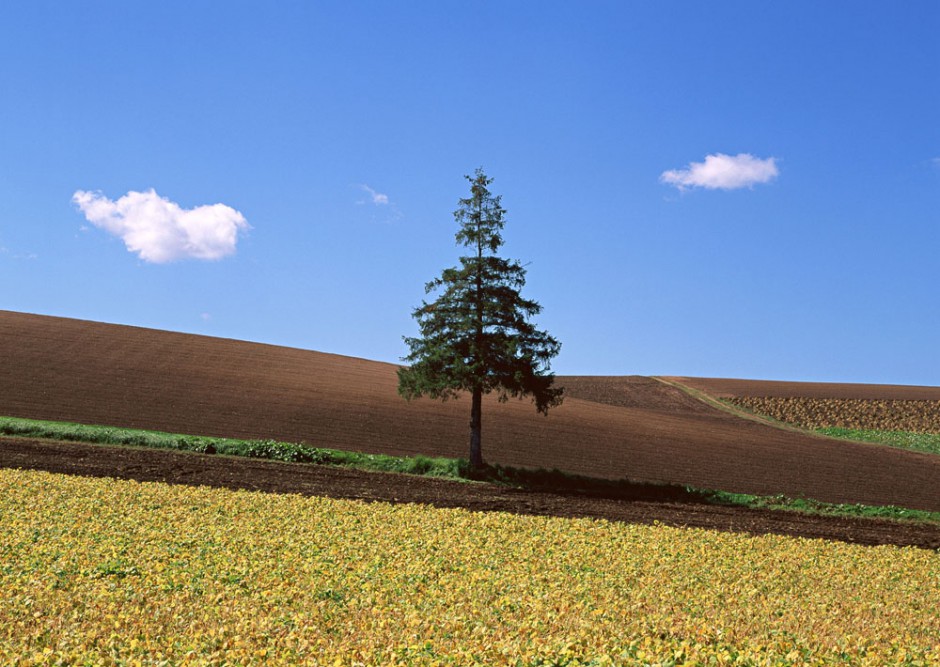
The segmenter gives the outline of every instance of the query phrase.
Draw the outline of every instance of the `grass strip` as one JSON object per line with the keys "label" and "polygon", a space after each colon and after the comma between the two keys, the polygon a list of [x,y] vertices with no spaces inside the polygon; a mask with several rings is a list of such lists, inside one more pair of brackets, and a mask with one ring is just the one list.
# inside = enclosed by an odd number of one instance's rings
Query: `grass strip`
{"label": "grass strip", "polygon": [[894,447],[933,454],[940,454],[940,434],[932,433],[920,433],[900,431],[890,431],[859,429],[836,427],[827,427],[814,430],[820,434],[837,438],[888,445]]}
{"label": "grass strip", "polygon": [[337,450],[272,440],[253,440],[174,434],[148,430],[4,417],[0,417],[0,435],[41,438],[97,444],[120,445],[247,457],[280,461],[354,467],[368,470],[453,478],[463,477],[465,473],[460,460],[422,456],[402,457]]}
{"label": "grass strip", "polygon": [[593,478],[556,470],[528,469],[489,464],[484,471],[472,471],[467,460],[427,456],[399,457],[314,447],[308,445],[270,440],[251,440],[175,434],[147,430],[5,417],[0,417],[0,435],[40,438],[87,443],[164,449],[346,467],[372,471],[401,473],[468,481],[484,481],[535,491],[575,493],[583,495],[636,501],[701,503],[798,512],[816,515],[875,518],[909,521],[940,523],[940,513],[890,506],[873,506],[858,504],[837,504],[780,495],[765,496],[700,489],[691,486]]}
{"label": "grass strip", "polygon": [[896,506],[874,506],[861,504],[835,503],[828,503],[806,498],[792,498],[782,495],[760,496],[719,491],[701,491],[716,504],[737,505],[758,509],[793,511],[814,515],[887,519],[935,523],[940,523],[940,512],[935,512],[912,509]]}

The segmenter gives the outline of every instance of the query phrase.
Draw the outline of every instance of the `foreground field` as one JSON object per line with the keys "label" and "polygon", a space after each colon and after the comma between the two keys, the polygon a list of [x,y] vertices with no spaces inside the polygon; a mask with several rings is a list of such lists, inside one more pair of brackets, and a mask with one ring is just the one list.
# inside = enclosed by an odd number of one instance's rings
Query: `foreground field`
{"label": "foreground field", "polygon": [[389,505],[0,470],[0,596],[0,661],[16,664],[254,663],[293,664],[727,664],[750,665],[855,664],[936,664],[940,659],[940,622],[934,608],[940,589],[940,555],[932,551],[886,547],[872,548],[771,536],[757,538],[699,530],[433,509],[417,505]]}
{"label": "foreground field", "polygon": [[[191,335],[0,311],[0,415],[214,436],[304,442],[311,446],[369,453],[457,458],[466,456],[469,402],[404,401],[397,393],[397,366],[323,353]],[[648,377],[559,377],[569,394],[564,404],[543,418],[529,403],[487,401],[484,410],[484,453],[490,462],[520,467],[553,468],[592,477],[673,483],[750,494],[811,498],[832,503],[891,505],[940,512],[940,459],[916,453],[810,436],[737,417],[691,397],[678,388]]]}

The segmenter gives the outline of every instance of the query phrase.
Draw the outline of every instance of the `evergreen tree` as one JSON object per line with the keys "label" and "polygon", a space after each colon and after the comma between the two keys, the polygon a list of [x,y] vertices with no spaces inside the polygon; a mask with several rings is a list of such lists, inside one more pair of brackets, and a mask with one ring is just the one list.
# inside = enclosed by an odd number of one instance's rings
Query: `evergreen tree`
{"label": "evergreen tree", "polygon": [[412,313],[420,328],[420,337],[404,339],[411,353],[403,359],[411,364],[399,370],[399,393],[408,399],[424,396],[446,400],[465,392],[471,394],[470,445],[470,462],[473,469],[483,469],[482,444],[482,395],[495,391],[502,402],[514,397],[531,396],[538,411],[546,415],[549,408],[561,404],[563,389],[553,386],[554,376],[549,370],[549,361],[559,353],[560,343],[548,334],[535,328],[528,320],[541,312],[540,304],[519,295],[525,283],[525,271],[521,264],[495,255],[503,242],[501,234],[505,211],[501,205],[501,196],[493,196],[488,189],[491,180],[478,168],[473,176],[465,176],[471,184],[471,197],[460,200],[454,215],[460,228],[456,235],[457,243],[470,249],[473,253],[459,258],[460,266],[443,270],[441,276],[426,284],[426,293],[441,291],[432,303],[425,301]]}

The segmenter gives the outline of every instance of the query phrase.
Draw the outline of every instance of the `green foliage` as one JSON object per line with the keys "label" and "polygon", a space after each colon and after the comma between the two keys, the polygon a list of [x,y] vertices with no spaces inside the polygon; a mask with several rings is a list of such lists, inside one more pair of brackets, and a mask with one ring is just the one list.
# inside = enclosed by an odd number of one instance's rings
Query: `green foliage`
{"label": "green foliage", "polygon": [[916,433],[900,431],[867,430],[836,427],[815,429],[822,435],[844,439],[882,444],[900,448],[934,454],[940,454],[940,434],[932,433]]}
{"label": "green foliage", "polygon": [[460,266],[443,270],[442,275],[426,284],[426,293],[441,292],[434,302],[425,301],[413,313],[420,330],[420,336],[403,338],[411,351],[404,359],[411,365],[399,371],[399,392],[408,399],[423,396],[444,399],[453,398],[462,392],[497,393],[501,401],[513,397],[532,396],[538,410],[543,413],[561,402],[562,389],[553,386],[555,376],[548,371],[550,361],[560,350],[560,342],[530,323],[528,319],[542,312],[537,302],[523,298],[519,293],[525,282],[525,270],[519,262],[498,257],[494,254],[501,246],[505,211],[501,205],[501,196],[492,196],[487,187],[492,181],[479,168],[473,177],[467,176],[471,184],[471,197],[460,200],[455,216],[460,228],[456,235],[458,244],[469,247],[473,253],[459,258]]}
{"label": "green foliage", "polygon": [[501,245],[505,211],[501,205],[501,196],[492,196],[487,187],[492,181],[478,168],[473,177],[466,177],[471,184],[471,197],[460,200],[454,215],[460,227],[456,235],[457,243],[470,248],[474,253],[460,257],[460,266],[447,269],[426,285],[426,293],[441,292],[431,304],[426,301],[412,313],[420,329],[420,336],[403,338],[411,351],[404,359],[411,366],[399,369],[399,393],[408,400],[422,396],[446,400],[465,392],[471,394],[470,445],[470,465],[477,470],[484,468],[482,453],[482,395],[495,392],[500,401],[528,396],[533,398],[537,410],[543,414],[561,402],[563,390],[554,386],[554,376],[549,370],[549,362],[560,350],[560,342],[533,325],[528,319],[542,312],[540,304],[519,295],[525,283],[525,270],[519,262],[505,259],[495,254]]}
{"label": "green foliage", "polygon": [[0,435],[19,436],[111,445],[130,446],[187,451],[198,453],[248,457],[289,462],[355,467],[361,469],[431,476],[460,478],[467,465],[457,459],[422,457],[394,457],[312,447],[305,444],[281,442],[273,440],[248,440],[174,434],[152,431],[5,417],[0,417]]}
{"label": "green foliage", "polygon": [[856,503],[828,503],[806,498],[791,498],[780,494],[768,496],[760,496],[719,491],[699,491],[704,500],[715,503],[776,510],[796,511],[816,515],[874,518],[940,523],[940,513],[894,506],[875,506]]}

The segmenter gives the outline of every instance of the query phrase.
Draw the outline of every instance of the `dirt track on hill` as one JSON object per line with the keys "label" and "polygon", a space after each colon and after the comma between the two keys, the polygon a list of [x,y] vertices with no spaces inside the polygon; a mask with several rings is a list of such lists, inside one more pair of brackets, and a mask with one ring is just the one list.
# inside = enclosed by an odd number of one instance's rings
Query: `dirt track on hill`
{"label": "dirt track on hill", "polygon": [[[396,365],[295,349],[145,329],[0,311],[0,414],[216,436],[281,439],[332,448],[398,455],[466,456],[469,401],[403,401],[397,394]],[[544,418],[528,402],[484,402],[484,454],[490,462],[527,467],[556,468],[584,475],[682,484],[739,492],[810,497],[825,501],[904,506],[940,512],[940,457],[877,446],[838,441],[781,430],[720,411],[652,378],[558,378],[568,388],[567,401]]]}
{"label": "dirt track on hill", "polygon": [[371,473],[357,470],[155,450],[7,438],[0,438],[0,466],[80,475],[310,495],[370,501],[411,502],[476,511],[499,511],[520,514],[597,518],[634,523],[654,523],[756,534],[777,534],[842,541],[867,545],[888,544],[940,549],[940,526],[879,520],[811,516],[790,512],[779,512],[693,503],[627,500],[572,494],[521,491],[491,484],[461,482],[387,473]]}

